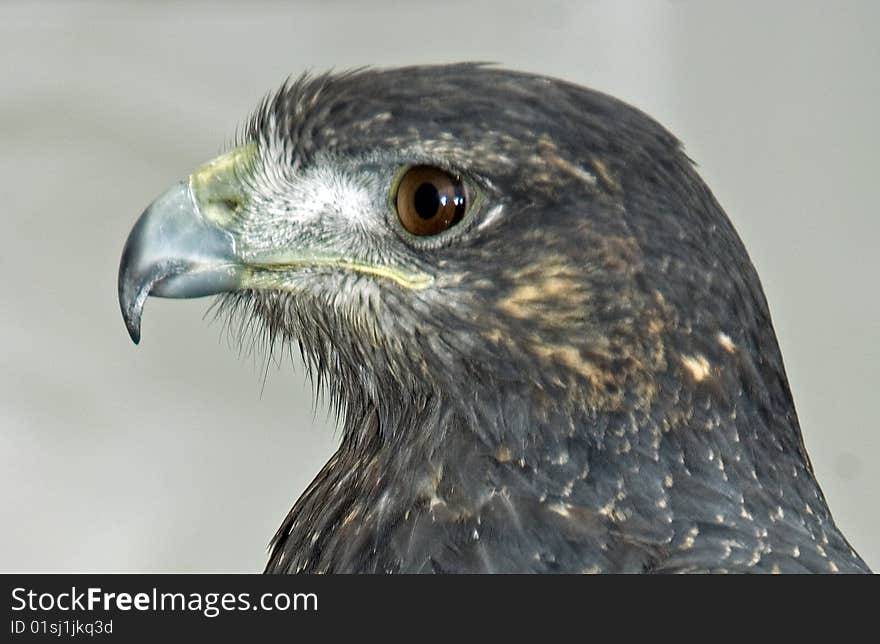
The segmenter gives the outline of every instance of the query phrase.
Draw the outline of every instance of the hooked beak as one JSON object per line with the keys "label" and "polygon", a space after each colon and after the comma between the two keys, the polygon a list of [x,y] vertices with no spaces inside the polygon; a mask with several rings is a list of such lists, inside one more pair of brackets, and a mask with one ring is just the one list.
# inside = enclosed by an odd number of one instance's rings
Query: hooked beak
{"label": "hooked beak", "polygon": [[241,193],[236,178],[235,164],[253,153],[250,146],[244,146],[201,167],[186,180],[179,183],[155,200],[141,215],[128,237],[123,250],[118,277],[118,293],[121,310],[130,336],[134,343],[139,343],[142,312],[146,298],[150,295],[173,298],[194,298],[240,289],[245,268],[237,258],[234,237],[218,223],[229,219],[242,204]]}

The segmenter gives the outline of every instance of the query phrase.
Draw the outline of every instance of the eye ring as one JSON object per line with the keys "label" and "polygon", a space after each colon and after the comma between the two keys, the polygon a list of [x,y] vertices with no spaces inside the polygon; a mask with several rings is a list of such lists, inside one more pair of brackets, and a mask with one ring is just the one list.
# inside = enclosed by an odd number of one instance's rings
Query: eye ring
{"label": "eye ring", "polygon": [[393,199],[393,204],[401,225],[410,233],[417,236],[432,236],[443,232],[459,223],[467,212],[470,200],[466,183],[461,177],[438,167],[427,165],[418,165],[407,168],[398,181]]}

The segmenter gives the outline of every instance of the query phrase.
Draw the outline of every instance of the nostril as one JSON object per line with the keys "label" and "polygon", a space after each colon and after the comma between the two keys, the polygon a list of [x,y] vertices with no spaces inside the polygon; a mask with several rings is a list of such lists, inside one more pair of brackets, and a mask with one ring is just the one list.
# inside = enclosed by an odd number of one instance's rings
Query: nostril
{"label": "nostril", "polygon": [[228,209],[237,214],[240,209],[242,205],[241,200],[233,198],[226,198],[220,202]]}

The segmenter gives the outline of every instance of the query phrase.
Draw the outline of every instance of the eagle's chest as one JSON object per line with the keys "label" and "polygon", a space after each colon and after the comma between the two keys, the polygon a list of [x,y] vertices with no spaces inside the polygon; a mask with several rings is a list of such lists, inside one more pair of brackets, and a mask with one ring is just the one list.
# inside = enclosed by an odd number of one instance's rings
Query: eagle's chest
{"label": "eagle's chest", "polygon": [[399,468],[380,460],[348,462],[340,456],[334,457],[294,507],[277,536],[268,572],[519,572],[587,570],[613,570],[642,565],[641,556],[620,558],[616,554],[617,545],[606,516],[577,504],[560,502],[560,494],[549,493],[512,464],[491,462],[478,454],[463,455],[458,467],[415,462]]}
{"label": "eagle's chest", "polygon": [[402,475],[376,459],[367,462],[351,463],[334,458],[299,499],[279,532],[269,570],[296,572],[395,572],[407,570],[417,559],[426,557],[425,544],[416,542],[419,536],[428,536],[431,541],[441,543],[441,534],[426,535],[424,531],[436,522],[430,520],[436,509],[430,493],[430,477],[424,470]]}

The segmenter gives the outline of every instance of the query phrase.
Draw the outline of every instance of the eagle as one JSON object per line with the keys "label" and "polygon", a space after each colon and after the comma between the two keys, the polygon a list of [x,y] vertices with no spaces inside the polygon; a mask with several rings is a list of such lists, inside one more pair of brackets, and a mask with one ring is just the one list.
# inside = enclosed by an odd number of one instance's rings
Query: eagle
{"label": "eagle", "polygon": [[117,286],[122,313],[133,342],[138,343],[145,298],[218,296],[218,310],[233,327],[264,341],[269,352],[297,346],[317,388],[326,392],[342,429],[339,448],[296,502],[271,541],[268,573],[448,573],[871,572],[833,521],[808,457],[765,296],[743,243],[675,136],[641,111],[604,94],[561,80],[474,63],[305,74],[264,99],[228,150],[156,199],[134,224],[123,250]]}

